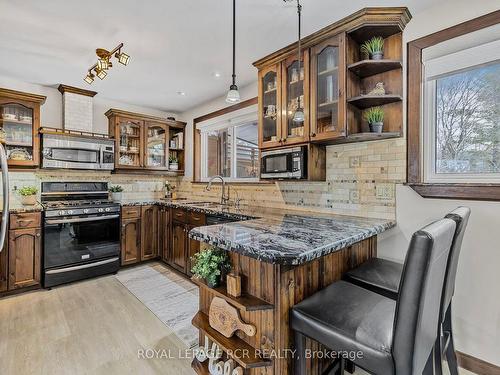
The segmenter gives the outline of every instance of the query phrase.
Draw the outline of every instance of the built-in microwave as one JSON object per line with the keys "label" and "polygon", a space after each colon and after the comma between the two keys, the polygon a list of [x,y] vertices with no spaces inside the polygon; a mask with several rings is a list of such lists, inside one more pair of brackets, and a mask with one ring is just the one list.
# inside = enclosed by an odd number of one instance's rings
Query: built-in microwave
{"label": "built-in microwave", "polygon": [[42,134],[42,168],[90,169],[95,170],[114,170],[114,142],[112,139],[88,138],[65,135]]}
{"label": "built-in microwave", "polygon": [[306,165],[307,155],[306,146],[274,150],[261,152],[261,179],[303,179],[307,177]]}

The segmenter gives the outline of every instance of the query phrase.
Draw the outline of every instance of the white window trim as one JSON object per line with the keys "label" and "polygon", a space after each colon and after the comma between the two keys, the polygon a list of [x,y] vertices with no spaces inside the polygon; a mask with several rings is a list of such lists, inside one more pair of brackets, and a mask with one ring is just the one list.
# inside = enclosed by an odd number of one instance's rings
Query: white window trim
{"label": "white window trim", "polygon": [[231,177],[224,177],[225,182],[250,183],[259,182],[259,178],[239,178],[235,177],[237,173],[236,156],[237,154],[236,139],[237,128],[250,122],[258,121],[257,105],[254,105],[226,114],[197,124],[197,129],[199,129],[201,134],[201,161],[200,165],[201,169],[201,182],[208,182],[211,176],[207,176],[207,158],[203,157],[207,146],[207,132],[229,128],[231,136],[233,140],[233,146],[231,150]]}
{"label": "white window trim", "polygon": [[468,182],[489,183],[496,183],[500,182],[500,173],[436,173],[435,169],[436,153],[436,110],[435,106],[436,92],[436,79],[451,74],[488,64],[500,60],[500,39],[492,42],[484,44],[435,58],[424,62],[423,67],[423,106],[423,121],[422,134],[424,142],[422,143],[423,159],[423,170],[424,182],[429,183],[464,183]]}

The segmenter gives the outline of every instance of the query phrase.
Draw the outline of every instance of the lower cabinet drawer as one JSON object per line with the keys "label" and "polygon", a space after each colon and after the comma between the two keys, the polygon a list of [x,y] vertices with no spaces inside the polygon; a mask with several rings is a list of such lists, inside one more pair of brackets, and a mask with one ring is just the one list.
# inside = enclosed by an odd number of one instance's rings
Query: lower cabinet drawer
{"label": "lower cabinet drawer", "polygon": [[122,207],[122,219],[129,219],[140,218],[141,216],[141,206],[129,206],[127,207]]}
{"label": "lower cabinet drawer", "polygon": [[172,219],[181,222],[186,223],[188,222],[187,211],[186,211],[182,209],[175,208],[173,209],[172,210]]}
{"label": "lower cabinet drawer", "polygon": [[189,215],[189,223],[195,225],[204,225],[205,223],[205,214],[203,213],[196,212],[190,211],[188,217]]}
{"label": "lower cabinet drawer", "polygon": [[41,226],[41,212],[36,212],[34,213],[18,213],[10,215],[10,220],[9,229],[37,228]]}

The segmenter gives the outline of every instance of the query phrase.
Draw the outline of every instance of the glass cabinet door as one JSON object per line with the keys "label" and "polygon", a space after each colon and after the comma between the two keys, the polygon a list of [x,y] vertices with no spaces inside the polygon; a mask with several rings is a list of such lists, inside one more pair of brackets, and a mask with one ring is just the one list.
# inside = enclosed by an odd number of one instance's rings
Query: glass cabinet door
{"label": "glass cabinet door", "polygon": [[154,168],[168,168],[168,126],[152,123],[146,123],[145,130],[145,167]]}
{"label": "glass cabinet door", "polygon": [[315,139],[319,140],[327,138],[334,138],[345,135],[345,122],[343,119],[344,107],[339,97],[342,93],[344,70],[341,66],[343,62],[341,43],[340,37],[335,37],[317,46],[313,49],[311,59],[313,83],[311,90],[311,106],[312,110],[311,123],[311,139]]}
{"label": "glass cabinet door", "polygon": [[136,168],[142,166],[141,149],[141,131],[143,127],[143,122],[138,120],[124,119],[119,119],[118,122],[119,146],[119,157],[116,162],[119,167],[128,168]]}
{"label": "glass cabinet door", "polygon": [[34,152],[33,136],[34,116],[33,109],[20,104],[12,103],[8,103],[0,105],[1,121],[3,129],[5,133],[6,143],[6,150],[8,159],[20,164],[33,160]]}
{"label": "glass cabinet door", "polygon": [[259,120],[260,126],[259,139],[260,147],[262,148],[279,146],[281,143],[281,107],[280,103],[281,93],[280,63],[263,69],[259,72],[259,90],[260,94],[259,107]]}
{"label": "glass cabinet door", "polygon": [[[283,67],[283,73],[285,82],[284,93],[284,107],[286,110],[286,115],[283,121],[283,142],[287,144],[294,143],[300,143],[306,141],[309,137],[308,105],[309,103],[308,93],[309,71],[308,51],[304,51],[303,58],[299,65],[298,57],[292,57],[287,59]],[[301,113],[298,109],[302,109]]]}

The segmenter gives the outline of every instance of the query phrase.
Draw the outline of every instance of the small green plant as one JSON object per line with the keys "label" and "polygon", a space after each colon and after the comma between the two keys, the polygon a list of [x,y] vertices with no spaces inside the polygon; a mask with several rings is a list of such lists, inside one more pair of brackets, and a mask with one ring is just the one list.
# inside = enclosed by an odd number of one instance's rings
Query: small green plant
{"label": "small green plant", "polygon": [[176,156],[172,155],[170,155],[169,158],[169,163],[178,163],[178,158]]}
{"label": "small green plant", "polygon": [[370,124],[383,122],[384,118],[384,112],[382,108],[380,107],[372,107],[365,111],[364,116],[365,120]]}
{"label": "small green plant", "polygon": [[34,186],[26,186],[19,189],[18,192],[21,196],[29,196],[36,195],[38,191],[38,188]]}
{"label": "small green plant", "polygon": [[373,37],[373,38],[369,40],[364,42],[361,46],[361,52],[370,55],[383,52],[384,40],[382,37]]}
{"label": "small green plant", "polygon": [[191,258],[193,265],[191,272],[196,276],[205,279],[209,287],[217,287],[223,274],[229,272],[230,266],[228,255],[225,251],[215,247],[211,247],[203,250],[196,254]]}
{"label": "small green plant", "polygon": [[124,192],[123,191],[123,187],[119,185],[117,185],[109,187],[109,192],[114,193]]}

